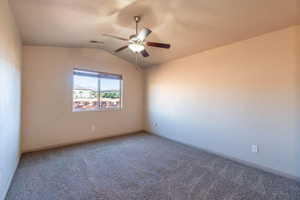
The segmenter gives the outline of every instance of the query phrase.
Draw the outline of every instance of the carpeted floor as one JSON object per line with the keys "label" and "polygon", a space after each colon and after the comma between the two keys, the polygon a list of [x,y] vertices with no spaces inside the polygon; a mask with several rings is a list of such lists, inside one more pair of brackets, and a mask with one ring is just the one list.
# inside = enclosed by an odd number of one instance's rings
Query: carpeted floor
{"label": "carpeted floor", "polygon": [[293,181],[242,165],[232,161],[180,144],[159,137],[146,134],[138,134],[127,136],[85,144],[77,145],[58,149],[27,154],[23,155],[6,200],[92,200],[96,199],[101,200],[218,200],[284,200],[288,199],[295,200],[300,200],[300,184]]}

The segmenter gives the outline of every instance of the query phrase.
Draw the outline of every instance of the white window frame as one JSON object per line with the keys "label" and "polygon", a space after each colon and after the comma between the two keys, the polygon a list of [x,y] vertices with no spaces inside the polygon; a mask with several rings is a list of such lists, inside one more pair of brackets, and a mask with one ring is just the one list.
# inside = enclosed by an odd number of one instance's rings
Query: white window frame
{"label": "white window frame", "polygon": [[[123,109],[123,76],[120,74],[116,74],[104,72],[102,72],[86,69],[79,68],[75,68],[73,69],[72,78],[72,112],[86,112],[110,111],[118,111]],[[89,110],[90,109],[82,110],[78,110],[74,109],[74,105],[73,107],[74,101],[73,91],[74,89],[74,74],[75,76],[74,71],[77,71],[75,70],[89,73],[96,73],[106,76],[104,75],[113,76],[118,76],[121,78],[119,79],[115,79],[120,81],[120,91],[119,89],[120,95],[120,104],[118,108],[101,108],[101,78],[105,79],[105,77],[96,77],[98,82],[98,94],[99,92],[98,99],[98,108]],[[108,79],[107,77],[106,79]]]}

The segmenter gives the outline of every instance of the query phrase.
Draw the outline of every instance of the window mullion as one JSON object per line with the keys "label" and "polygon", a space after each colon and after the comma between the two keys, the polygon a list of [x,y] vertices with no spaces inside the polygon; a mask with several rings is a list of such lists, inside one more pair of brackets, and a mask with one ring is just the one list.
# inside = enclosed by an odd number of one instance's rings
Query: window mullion
{"label": "window mullion", "polygon": [[119,82],[119,100],[120,104],[119,102],[119,108],[122,108],[123,104],[122,106],[123,102],[123,89],[122,85],[123,83],[121,79]]}
{"label": "window mullion", "polygon": [[102,79],[98,78],[98,108],[100,111],[101,107],[101,80]]}

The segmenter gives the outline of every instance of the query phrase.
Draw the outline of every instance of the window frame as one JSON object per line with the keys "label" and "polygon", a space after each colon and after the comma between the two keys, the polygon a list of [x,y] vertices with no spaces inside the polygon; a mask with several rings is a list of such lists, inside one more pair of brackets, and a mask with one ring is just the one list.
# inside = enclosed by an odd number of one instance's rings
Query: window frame
{"label": "window frame", "polygon": [[[72,112],[92,112],[115,111],[119,111],[123,109],[123,75],[121,74],[117,74],[105,72],[102,72],[93,70],[78,68],[73,68],[72,72]],[[120,104],[118,108],[101,108],[101,79],[105,79],[105,78],[106,77],[94,77],[97,78],[98,86],[98,93],[99,93],[97,101],[98,105],[96,109],[94,109],[78,110],[74,109],[74,92],[73,94],[74,88],[74,71],[76,71],[76,70],[84,72],[96,73],[104,75],[109,75],[122,77],[120,79],[116,79],[114,80],[119,80],[120,84],[119,86],[120,88],[119,93],[120,91]],[[110,78],[106,78],[107,79],[109,79]]]}

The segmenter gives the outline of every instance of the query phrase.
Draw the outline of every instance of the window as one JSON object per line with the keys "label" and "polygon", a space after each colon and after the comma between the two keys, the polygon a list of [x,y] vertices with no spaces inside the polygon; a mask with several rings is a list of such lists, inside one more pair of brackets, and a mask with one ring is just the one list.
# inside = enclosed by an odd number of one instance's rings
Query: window
{"label": "window", "polygon": [[120,75],[104,73],[77,69],[73,69],[73,111],[103,110],[108,109],[117,109],[121,108],[121,96],[122,76]]}

